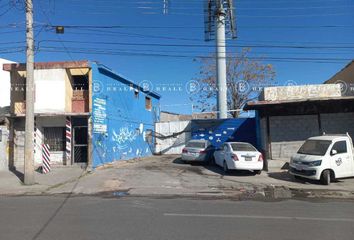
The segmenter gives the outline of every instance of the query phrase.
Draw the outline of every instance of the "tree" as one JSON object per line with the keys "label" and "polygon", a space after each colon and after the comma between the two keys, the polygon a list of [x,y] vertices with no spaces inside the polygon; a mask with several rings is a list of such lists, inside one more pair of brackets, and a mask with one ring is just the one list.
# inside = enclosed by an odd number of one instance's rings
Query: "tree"
{"label": "tree", "polygon": [[[249,57],[250,49],[246,48],[241,51],[242,52],[235,57],[229,56],[227,58],[227,94],[228,110],[239,110],[249,101],[258,97],[260,92],[259,89],[263,86],[271,84],[275,77],[275,72],[271,64],[263,64],[259,58],[253,58]],[[194,108],[199,110],[202,112],[215,111],[216,109],[217,88],[216,77],[216,62],[215,57],[202,58],[198,59],[200,63],[200,71],[197,77],[192,80],[195,91],[191,92],[190,98],[193,103]],[[230,111],[229,115],[233,117],[238,117],[240,112],[238,111]]]}

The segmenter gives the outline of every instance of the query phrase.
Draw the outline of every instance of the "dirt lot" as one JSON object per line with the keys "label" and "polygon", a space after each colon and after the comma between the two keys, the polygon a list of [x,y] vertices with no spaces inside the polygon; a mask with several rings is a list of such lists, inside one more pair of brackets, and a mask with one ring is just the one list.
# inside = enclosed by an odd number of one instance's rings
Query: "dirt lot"
{"label": "dirt lot", "polygon": [[349,197],[354,195],[354,178],[341,180],[331,184],[330,186],[323,186],[318,181],[296,180],[284,170],[277,168],[272,168],[267,172],[263,172],[259,175],[246,171],[234,171],[225,175],[219,166],[213,166],[197,164],[184,164],[178,155],[164,155],[162,156],[153,156],[148,158],[125,161],[119,161],[115,163],[96,170],[93,174],[86,177],[82,180],[93,178],[100,179],[109,178],[103,182],[102,191],[125,191],[135,195],[204,195],[231,196],[246,194],[264,196],[268,194],[273,197],[288,198],[296,195],[300,197],[304,196],[321,197],[331,196],[334,197]]}
{"label": "dirt lot", "polygon": [[339,180],[328,186],[321,185],[319,182],[306,180],[296,181],[284,170],[279,167],[270,168],[268,172],[263,172],[259,175],[245,171],[236,171],[226,174],[218,166],[184,164],[178,155],[163,155],[125,161],[119,161],[98,168],[91,172],[86,172],[82,169],[76,169],[54,168],[50,174],[36,176],[37,184],[30,187],[23,186],[15,175],[7,173],[1,175],[0,194],[61,194],[65,193],[76,194],[105,194],[117,196],[159,196],[170,197],[174,196],[234,198],[262,198],[273,199],[298,197],[325,198],[346,198],[354,199],[354,178]]}

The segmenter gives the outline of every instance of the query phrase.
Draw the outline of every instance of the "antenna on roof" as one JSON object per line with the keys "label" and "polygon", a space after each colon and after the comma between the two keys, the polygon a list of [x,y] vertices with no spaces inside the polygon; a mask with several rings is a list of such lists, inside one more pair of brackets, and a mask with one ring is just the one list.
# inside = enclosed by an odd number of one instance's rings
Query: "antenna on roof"
{"label": "antenna on roof", "polygon": [[217,104],[218,118],[227,118],[227,92],[226,69],[226,37],[233,39],[237,38],[236,31],[236,26],[234,13],[233,0],[204,0],[204,14],[205,36],[206,41],[216,40],[217,74],[217,87],[218,91],[217,100]]}

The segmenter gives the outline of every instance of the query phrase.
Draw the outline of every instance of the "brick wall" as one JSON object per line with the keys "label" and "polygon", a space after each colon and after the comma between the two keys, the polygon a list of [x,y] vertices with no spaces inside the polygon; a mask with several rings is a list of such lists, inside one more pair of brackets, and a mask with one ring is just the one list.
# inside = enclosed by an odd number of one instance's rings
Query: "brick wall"
{"label": "brick wall", "polygon": [[319,131],[317,115],[300,115],[296,116],[278,116],[270,117],[270,131],[272,143],[271,145],[272,149],[272,155],[273,159],[286,158],[290,158],[299,148],[302,144],[304,140],[315,135],[319,135]]}
{"label": "brick wall", "polygon": [[345,134],[348,132],[353,139],[354,135],[354,113],[337,113],[335,114],[321,114],[321,116],[323,131],[327,134]]}
{"label": "brick wall", "polygon": [[[295,154],[300,147],[307,138],[321,134],[319,131],[318,120],[317,115],[297,115],[295,116],[276,116],[270,117],[270,127],[272,155],[272,159],[289,159],[294,154]],[[321,114],[322,130],[328,134],[345,134],[347,131],[354,138],[354,113],[335,113],[333,114]],[[261,140],[263,148],[266,149],[267,136],[266,127],[266,118],[261,118]]]}

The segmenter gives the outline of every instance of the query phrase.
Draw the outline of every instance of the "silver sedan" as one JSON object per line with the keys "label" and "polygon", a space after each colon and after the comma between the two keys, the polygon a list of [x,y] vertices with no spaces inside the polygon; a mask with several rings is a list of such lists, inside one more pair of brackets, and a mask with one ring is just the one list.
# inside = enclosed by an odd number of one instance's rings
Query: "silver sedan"
{"label": "silver sedan", "polygon": [[186,146],[182,151],[182,160],[186,162],[208,162],[213,155],[212,147],[209,141],[205,140],[190,140],[186,145]]}

